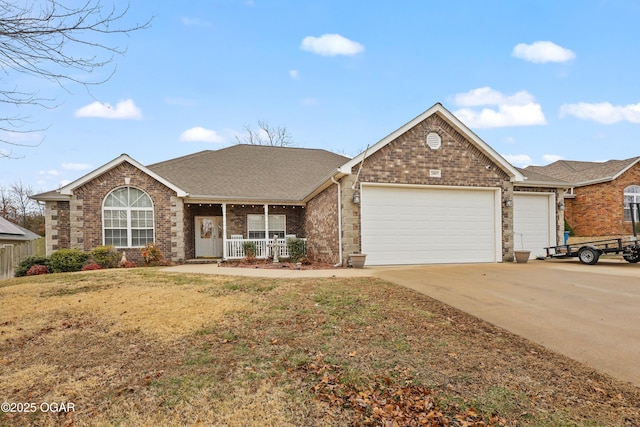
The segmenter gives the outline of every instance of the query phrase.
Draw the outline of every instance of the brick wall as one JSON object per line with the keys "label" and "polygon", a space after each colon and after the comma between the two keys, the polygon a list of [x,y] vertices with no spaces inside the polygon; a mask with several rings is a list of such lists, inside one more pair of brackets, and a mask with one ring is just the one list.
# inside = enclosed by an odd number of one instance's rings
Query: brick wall
{"label": "brick wall", "polygon": [[339,262],[339,237],[338,232],[339,228],[338,203],[338,186],[333,184],[308,202],[306,209],[305,228],[306,235],[308,239],[307,244],[307,254],[309,258],[317,261],[330,263],[334,264]]}
{"label": "brick wall", "polygon": [[624,189],[631,185],[640,185],[640,165],[636,164],[615,180],[609,182],[574,188],[575,198],[567,200],[567,207],[565,215],[576,236],[600,236],[629,235],[633,233],[631,221],[624,221]]}
{"label": "brick wall", "polygon": [[46,254],[49,255],[56,250],[69,247],[70,243],[69,209],[69,202],[65,201],[53,201],[45,203],[45,219],[46,241]]}
{"label": "brick wall", "polygon": [[[359,178],[359,182],[459,186],[501,188],[503,199],[510,197],[513,187],[507,174],[503,171],[444,119],[439,114],[434,114],[412,128],[366,159]],[[343,212],[345,219],[343,225],[344,232],[353,234],[343,242],[347,253],[360,251],[359,206],[345,201]],[[506,207],[502,203],[503,249],[502,257],[504,261],[513,260],[513,213],[511,207]],[[441,147],[436,150],[429,148],[425,143],[425,137],[430,132],[437,132],[443,141]],[[349,200],[353,192],[349,183],[343,186],[344,199]],[[430,176],[430,170],[441,170],[441,176],[437,178]],[[354,175],[358,172],[358,164],[351,170]]]}
{"label": "brick wall", "polygon": [[[178,222],[182,223],[180,201],[173,191],[127,162],[124,162],[94,179],[75,189],[69,202],[56,202],[55,206],[51,203],[51,249],[68,248],[76,248],[88,252],[94,248],[103,244],[102,229],[102,203],[107,194],[115,188],[130,186],[143,190],[151,197],[154,206],[155,240],[165,257],[177,261],[184,259],[184,236],[178,229]],[[135,261],[139,259],[139,248],[126,250],[128,259]],[[57,224],[53,221],[57,212]]]}

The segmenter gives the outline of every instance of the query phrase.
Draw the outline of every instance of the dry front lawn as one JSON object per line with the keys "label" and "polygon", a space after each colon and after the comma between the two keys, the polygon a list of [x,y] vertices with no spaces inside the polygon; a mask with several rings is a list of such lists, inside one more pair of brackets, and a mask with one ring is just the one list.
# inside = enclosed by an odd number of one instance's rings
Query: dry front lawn
{"label": "dry front lawn", "polygon": [[51,275],[0,281],[0,402],[11,403],[0,411],[0,425],[137,426],[203,425],[238,426],[640,426],[640,389],[616,380],[413,291],[375,279],[331,279],[279,280],[167,273],[152,268]]}

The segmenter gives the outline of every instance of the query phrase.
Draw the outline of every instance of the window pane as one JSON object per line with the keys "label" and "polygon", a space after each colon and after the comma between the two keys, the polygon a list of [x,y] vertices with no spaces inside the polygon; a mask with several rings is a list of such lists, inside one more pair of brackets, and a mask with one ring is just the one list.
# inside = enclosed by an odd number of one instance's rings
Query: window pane
{"label": "window pane", "polygon": [[278,235],[279,238],[284,238],[286,230],[286,215],[269,215],[269,236],[271,239],[274,235]]}
{"label": "window pane", "polygon": [[264,219],[264,215],[247,215],[247,222],[248,230],[249,232],[254,231],[264,231],[265,229]]}
{"label": "window pane", "polygon": [[152,207],[151,199],[147,194],[138,189],[130,188],[129,201],[129,206],[134,207]]}
{"label": "window pane", "polygon": [[136,230],[132,230],[132,247],[139,247],[143,246],[148,243],[153,243],[153,229],[138,229]]}
{"label": "window pane", "polygon": [[128,193],[127,188],[120,188],[113,191],[109,194],[105,200],[104,207],[124,207],[128,206]]}
{"label": "window pane", "polygon": [[127,229],[106,229],[105,232],[105,245],[112,245],[116,247],[127,247]]}

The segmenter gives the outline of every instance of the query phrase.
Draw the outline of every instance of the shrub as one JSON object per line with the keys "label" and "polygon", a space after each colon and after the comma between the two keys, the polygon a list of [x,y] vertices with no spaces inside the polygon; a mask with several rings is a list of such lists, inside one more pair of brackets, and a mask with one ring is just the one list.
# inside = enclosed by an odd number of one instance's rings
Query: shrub
{"label": "shrub", "polygon": [[294,238],[290,238],[286,240],[287,246],[290,258],[290,262],[297,263],[306,256],[306,242],[302,239]]}
{"label": "shrub", "polygon": [[32,266],[37,265],[48,265],[49,259],[44,256],[30,256],[23,259],[19,264],[15,271],[15,277],[21,277],[26,276],[28,271]]}
{"label": "shrub", "polygon": [[45,265],[32,265],[28,270],[26,273],[26,276],[30,276],[48,274],[50,273],[49,268]]}
{"label": "shrub", "polygon": [[118,265],[119,257],[119,253],[113,246],[109,245],[110,246],[98,246],[94,248],[91,252],[91,256],[94,262],[101,266],[103,268],[113,268]]}
{"label": "shrub", "polygon": [[122,268],[133,268],[137,267],[137,264],[133,261],[124,261],[126,262],[122,262],[118,265]]}
{"label": "shrub", "polygon": [[51,254],[48,265],[53,273],[65,272],[73,272],[80,271],[88,259],[90,255],[77,249],[60,249]]}
{"label": "shrub", "polygon": [[104,268],[99,264],[94,262],[95,263],[90,263],[83,266],[81,270],[82,271],[100,270],[100,269]]}
{"label": "shrub", "polygon": [[251,241],[247,241],[243,243],[243,250],[247,261],[255,261],[255,257],[257,252],[257,247],[255,243]]}
{"label": "shrub", "polygon": [[147,243],[143,249],[141,250],[141,254],[146,266],[156,266],[160,264],[163,260],[163,256],[158,246],[154,243]]}

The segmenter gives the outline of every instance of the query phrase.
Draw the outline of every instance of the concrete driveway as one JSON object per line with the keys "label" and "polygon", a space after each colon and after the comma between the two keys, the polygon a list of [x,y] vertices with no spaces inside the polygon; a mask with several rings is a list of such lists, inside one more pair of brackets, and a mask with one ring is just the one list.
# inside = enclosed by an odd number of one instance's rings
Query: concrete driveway
{"label": "concrete driveway", "polygon": [[631,264],[620,260],[602,260],[595,266],[582,265],[577,260],[559,260],[531,261],[526,264],[505,263],[501,264],[438,265],[427,266],[374,268],[373,275],[413,289],[533,341],[620,379],[640,386],[640,264]]}

